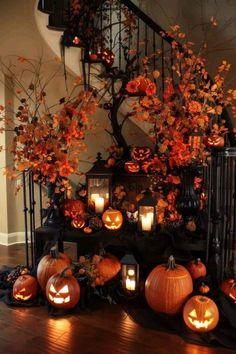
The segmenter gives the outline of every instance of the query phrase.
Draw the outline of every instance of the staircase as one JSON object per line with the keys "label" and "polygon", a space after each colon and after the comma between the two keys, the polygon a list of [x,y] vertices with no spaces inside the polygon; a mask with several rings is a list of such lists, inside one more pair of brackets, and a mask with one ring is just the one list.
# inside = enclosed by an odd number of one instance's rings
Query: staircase
{"label": "staircase", "polygon": [[[172,70],[174,63],[174,50],[172,46],[173,39],[132,1],[128,0],[113,1],[99,0],[79,0],[80,9],[76,0],[38,0],[38,10],[48,14],[48,29],[62,31],[61,42],[62,57],[65,55],[65,48],[78,48],[81,52],[81,64],[85,89],[95,88],[101,105],[109,112],[108,116],[111,124],[110,134],[115,138],[117,145],[122,146],[128,155],[129,145],[124,136],[122,130],[125,122],[129,117],[125,112],[124,105],[127,100],[126,86],[127,82],[148,70],[152,71],[159,70],[161,79],[156,82],[157,91],[163,94],[165,87],[165,75],[170,73],[177,84],[178,80]],[[223,271],[227,270],[232,262],[235,239],[236,219],[236,203],[235,199],[236,187],[234,182],[227,183],[229,179],[235,176],[236,156],[235,150],[236,142],[233,130],[233,120],[228,112],[224,110],[223,115],[229,131],[226,138],[226,148],[219,153],[217,151],[213,154],[212,161],[207,172],[206,181],[208,197],[207,259],[213,254],[213,262],[219,271],[217,275],[218,280],[223,278]],[[122,120],[119,119],[118,114],[122,109],[125,114]],[[138,100],[137,94],[132,97],[128,96],[128,100]],[[105,88],[100,89],[100,82],[107,82]],[[170,59],[170,66],[166,61],[167,52]],[[144,61],[149,57],[148,69]],[[177,43],[178,49],[181,45]]]}

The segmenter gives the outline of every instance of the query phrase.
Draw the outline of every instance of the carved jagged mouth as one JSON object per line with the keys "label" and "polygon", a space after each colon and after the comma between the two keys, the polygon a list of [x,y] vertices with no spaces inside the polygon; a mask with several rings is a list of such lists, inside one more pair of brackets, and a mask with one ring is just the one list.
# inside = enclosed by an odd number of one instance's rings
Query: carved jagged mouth
{"label": "carved jagged mouth", "polygon": [[15,297],[17,300],[21,300],[26,301],[30,299],[31,298],[31,294],[27,296],[22,295],[20,294],[16,294]]}
{"label": "carved jagged mouth", "polygon": [[49,293],[49,298],[53,303],[57,304],[61,304],[70,302],[70,296],[65,297],[67,298],[55,297],[50,294]]}
{"label": "carved jagged mouth", "polygon": [[194,327],[198,329],[205,328],[207,329],[212,323],[213,322],[213,318],[208,320],[201,321],[194,319],[194,320],[190,317],[188,317],[188,318],[190,322]]}

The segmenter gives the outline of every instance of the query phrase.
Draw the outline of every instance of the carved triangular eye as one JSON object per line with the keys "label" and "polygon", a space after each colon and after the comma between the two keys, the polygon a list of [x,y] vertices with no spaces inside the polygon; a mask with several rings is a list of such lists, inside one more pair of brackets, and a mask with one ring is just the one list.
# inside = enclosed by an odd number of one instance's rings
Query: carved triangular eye
{"label": "carved triangular eye", "polygon": [[50,290],[52,293],[56,293],[57,292],[54,287],[52,283],[50,286]]}
{"label": "carved triangular eye", "polygon": [[195,309],[193,310],[188,314],[192,317],[195,318],[197,318],[197,314]]}
{"label": "carved triangular eye", "polygon": [[24,292],[27,290],[24,288],[22,288],[19,292],[19,293]]}
{"label": "carved triangular eye", "polygon": [[212,313],[208,310],[206,310],[205,313],[205,317],[211,317],[212,315]]}
{"label": "carved triangular eye", "polygon": [[65,285],[60,291],[61,294],[68,294],[69,292],[69,290],[68,285]]}
{"label": "carved triangular eye", "polygon": [[106,221],[111,222],[111,220],[109,216],[107,216],[106,219]]}
{"label": "carved triangular eye", "polygon": [[117,222],[121,221],[120,220],[119,216],[117,216],[115,220]]}

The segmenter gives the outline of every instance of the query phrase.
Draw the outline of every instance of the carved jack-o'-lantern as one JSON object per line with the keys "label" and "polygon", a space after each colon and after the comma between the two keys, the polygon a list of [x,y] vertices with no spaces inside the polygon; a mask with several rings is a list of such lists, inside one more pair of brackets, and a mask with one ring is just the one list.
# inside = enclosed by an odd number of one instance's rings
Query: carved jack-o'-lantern
{"label": "carved jack-o'-lantern", "polygon": [[46,290],[46,295],[49,302],[55,307],[65,309],[70,309],[74,307],[78,303],[80,296],[80,287],[75,277],[68,272],[68,267],[60,273],[55,274],[48,280]]}
{"label": "carved jack-o'-lantern", "polygon": [[85,225],[85,220],[81,217],[78,216],[78,217],[72,219],[71,224],[72,227],[79,229],[83,228]]}
{"label": "carved jack-o'-lantern", "polygon": [[66,199],[63,203],[63,215],[66,217],[73,218],[71,219],[78,217],[78,216],[82,216],[85,212],[85,204],[80,200]]}
{"label": "carved jack-o'-lantern", "polygon": [[112,66],[114,62],[115,56],[113,52],[107,48],[103,48],[102,50],[99,49],[97,53],[98,57],[100,58],[102,63],[106,66],[110,67]]}
{"label": "carved jack-o'-lantern", "polygon": [[140,168],[139,164],[138,162],[128,161],[126,163],[125,161],[124,168],[127,171],[125,172],[131,173],[135,173],[139,172]]}
{"label": "carved jack-o'-lantern", "polygon": [[214,301],[209,298],[205,296],[200,295],[196,295],[189,299],[186,303],[183,310],[183,316],[185,324],[192,330],[198,332],[207,332],[215,328],[218,323],[219,319],[219,312],[217,307]]}
{"label": "carved jack-o'-lantern", "polygon": [[220,148],[224,147],[225,142],[224,141],[224,137],[216,134],[212,134],[214,135],[211,135],[207,137],[206,137],[204,141],[206,146],[208,147],[215,148]]}
{"label": "carved jack-o'-lantern", "polygon": [[223,293],[228,296],[232,299],[233,299],[236,304],[236,279],[226,279],[221,283],[220,288]]}
{"label": "carved jack-o'-lantern", "polygon": [[123,221],[123,217],[121,212],[120,211],[115,209],[109,208],[104,212],[102,216],[102,220],[106,228],[111,230],[115,230],[119,229],[122,225]]}
{"label": "carved jack-o'-lantern", "polygon": [[139,161],[143,161],[149,159],[149,158],[151,154],[151,149],[148,147],[133,147],[131,151],[131,156],[134,160]]}
{"label": "carved jack-o'-lantern", "polygon": [[14,284],[13,289],[13,296],[16,300],[25,301],[32,300],[37,296],[38,286],[37,280],[33,276],[26,274],[27,275],[22,275],[18,277]]}

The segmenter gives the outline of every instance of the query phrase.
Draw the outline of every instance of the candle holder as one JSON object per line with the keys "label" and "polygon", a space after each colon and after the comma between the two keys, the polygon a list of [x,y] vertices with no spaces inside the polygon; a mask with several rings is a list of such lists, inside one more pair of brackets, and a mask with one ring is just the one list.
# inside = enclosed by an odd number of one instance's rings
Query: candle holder
{"label": "candle holder", "polygon": [[98,153],[96,161],[93,166],[86,174],[87,198],[87,202],[88,208],[95,212],[97,214],[102,214],[108,207],[111,203],[111,189],[113,173],[111,170],[105,167],[105,162],[106,161],[102,160],[101,153]]}
{"label": "candle holder", "polygon": [[144,195],[142,199],[138,202],[138,230],[143,232],[146,233],[152,232],[155,230],[156,226],[156,201],[151,192],[148,188],[144,193]]}
{"label": "candle holder", "polygon": [[122,287],[125,291],[126,293],[133,294],[138,291],[139,285],[139,265],[136,260],[132,254],[126,254],[121,260],[121,279]]}

